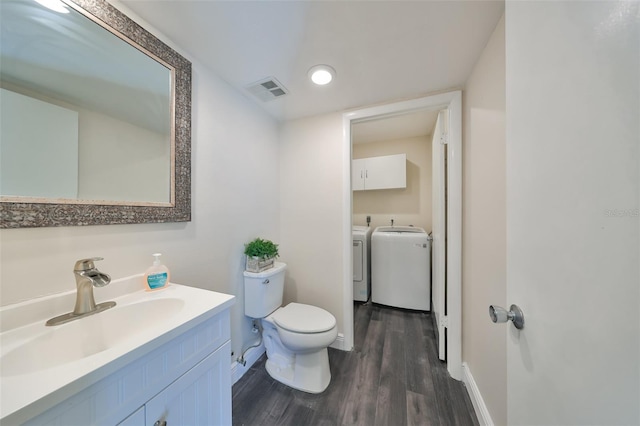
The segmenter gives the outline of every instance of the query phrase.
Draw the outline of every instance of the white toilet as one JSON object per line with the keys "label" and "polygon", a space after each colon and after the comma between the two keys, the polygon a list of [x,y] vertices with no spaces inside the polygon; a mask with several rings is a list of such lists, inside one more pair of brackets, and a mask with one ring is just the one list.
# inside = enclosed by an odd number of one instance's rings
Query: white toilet
{"label": "white toilet", "polygon": [[244,272],[245,304],[245,315],[252,318],[261,319],[262,331],[267,354],[266,368],[271,377],[293,388],[311,393],[324,392],[331,380],[327,348],[337,337],[336,319],[332,314],[318,307],[297,303],[291,303],[281,308],[283,295],[286,264],[275,261],[274,267],[260,273]]}

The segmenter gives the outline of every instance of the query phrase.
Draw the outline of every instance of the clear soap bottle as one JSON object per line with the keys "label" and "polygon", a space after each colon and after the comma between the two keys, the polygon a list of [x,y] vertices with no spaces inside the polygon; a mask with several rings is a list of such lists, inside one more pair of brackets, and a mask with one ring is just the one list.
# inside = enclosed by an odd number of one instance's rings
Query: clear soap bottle
{"label": "clear soap bottle", "polygon": [[152,265],[146,271],[144,275],[144,281],[145,285],[148,290],[156,290],[164,288],[169,281],[170,275],[169,269],[165,265],[161,263],[160,259],[161,253],[155,253],[153,255],[155,259]]}

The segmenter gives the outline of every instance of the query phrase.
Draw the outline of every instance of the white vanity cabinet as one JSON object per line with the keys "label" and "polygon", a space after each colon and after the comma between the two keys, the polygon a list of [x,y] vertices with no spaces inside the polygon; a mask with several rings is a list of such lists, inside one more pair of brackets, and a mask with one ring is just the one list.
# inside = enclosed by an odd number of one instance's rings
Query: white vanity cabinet
{"label": "white vanity cabinet", "polygon": [[230,318],[228,308],[186,330],[174,330],[175,337],[74,395],[26,423],[30,425],[85,425],[160,426],[193,425],[231,425]]}
{"label": "white vanity cabinet", "polygon": [[406,154],[396,154],[394,155],[372,157],[352,160],[352,190],[371,190],[401,188],[406,188]]}

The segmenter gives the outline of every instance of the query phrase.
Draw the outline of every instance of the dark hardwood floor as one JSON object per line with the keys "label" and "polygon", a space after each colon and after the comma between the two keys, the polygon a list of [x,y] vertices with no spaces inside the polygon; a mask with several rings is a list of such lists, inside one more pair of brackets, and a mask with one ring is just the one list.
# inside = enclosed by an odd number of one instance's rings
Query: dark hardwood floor
{"label": "dark hardwood floor", "polygon": [[370,304],[355,304],[355,346],[353,351],[346,352],[329,348],[329,356],[332,378],[330,385],[322,394],[314,395],[292,389],[272,379],[265,370],[265,355],[233,386],[233,425],[367,425],[387,425],[391,426],[414,425],[478,425],[473,408],[463,384],[449,377],[445,364],[438,360],[433,327],[430,314],[378,306]]}

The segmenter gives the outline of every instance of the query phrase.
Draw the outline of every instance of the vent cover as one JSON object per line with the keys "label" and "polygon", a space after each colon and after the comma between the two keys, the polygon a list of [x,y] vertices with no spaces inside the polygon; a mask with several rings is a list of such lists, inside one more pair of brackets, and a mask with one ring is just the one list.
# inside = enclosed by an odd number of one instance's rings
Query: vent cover
{"label": "vent cover", "polygon": [[255,96],[264,102],[266,102],[286,95],[288,91],[278,80],[273,77],[269,77],[246,86],[246,89]]}

